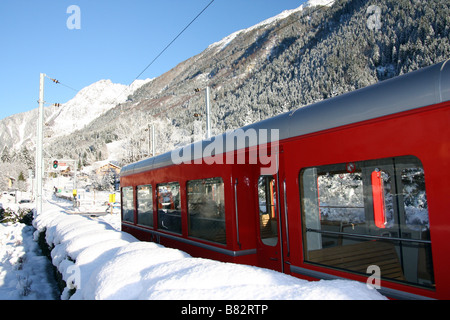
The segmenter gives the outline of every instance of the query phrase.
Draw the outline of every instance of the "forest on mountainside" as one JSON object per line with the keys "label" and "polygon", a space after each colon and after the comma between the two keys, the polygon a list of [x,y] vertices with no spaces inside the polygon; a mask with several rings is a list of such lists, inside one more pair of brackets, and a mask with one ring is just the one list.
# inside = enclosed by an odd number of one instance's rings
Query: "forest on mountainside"
{"label": "forest on mountainside", "polygon": [[[363,0],[340,0],[331,7],[316,7],[306,8],[274,24],[240,34],[222,50],[215,52],[213,48],[193,58],[195,62],[189,65],[189,61],[177,67],[185,69],[160,91],[157,80],[140,89],[132,99],[140,102],[138,106],[150,114],[169,119],[176,128],[194,128],[193,112],[203,112],[205,98],[185,94],[206,83],[211,87],[212,123],[216,134],[252,123],[325,99],[340,95],[450,58],[450,3],[442,0],[381,0],[377,1]],[[185,96],[184,100],[175,100],[171,96]]]}

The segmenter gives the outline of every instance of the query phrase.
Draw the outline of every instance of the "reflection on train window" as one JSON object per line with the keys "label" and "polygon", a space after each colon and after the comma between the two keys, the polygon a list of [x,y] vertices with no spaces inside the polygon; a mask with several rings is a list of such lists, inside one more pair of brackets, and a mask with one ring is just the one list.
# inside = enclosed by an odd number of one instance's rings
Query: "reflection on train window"
{"label": "reflection on train window", "polygon": [[415,156],[402,157],[323,166],[304,169],[300,173],[304,238],[305,246],[305,260],[309,262],[365,274],[369,265],[376,265],[380,267],[382,278],[400,281],[431,288],[435,287],[431,254],[431,242],[428,217],[428,206],[425,189],[425,174],[421,163]]}
{"label": "reflection on train window", "polygon": [[152,186],[150,185],[137,186],[137,214],[138,224],[146,226],[153,227],[153,211],[152,190]]}
{"label": "reflection on train window", "polygon": [[158,221],[158,228],[160,229],[182,234],[181,217],[180,187],[179,182],[171,182],[173,183],[161,184],[157,185]]}
{"label": "reflection on train window", "polygon": [[187,182],[188,216],[189,236],[207,240],[223,244],[226,244],[225,219],[224,196],[224,184],[222,178],[208,178],[210,179],[196,180]]}
{"label": "reflection on train window", "polygon": [[133,187],[123,187],[122,190],[122,217],[123,221],[134,223],[134,198]]}
{"label": "reflection on train window", "polygon": [[271,176],[260,176],[258,183],[259,216],[260,218],[260,237],[263,243],[267,245],[274,246],[278,243],[278,232],[276,198],[277,197],[275,183],[275,179]]}

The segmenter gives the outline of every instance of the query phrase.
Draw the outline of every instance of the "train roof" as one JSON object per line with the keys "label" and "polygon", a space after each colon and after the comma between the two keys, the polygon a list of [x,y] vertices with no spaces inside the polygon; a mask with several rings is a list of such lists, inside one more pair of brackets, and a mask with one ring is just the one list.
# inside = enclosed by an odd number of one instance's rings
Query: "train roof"
{"label": "train roof", "polygon": [[[252,129],[257,130],[264,129],[268,130],[277,129],[279,135],[277,139],[281,140],[364,121],[436,104],[450,100],[450,59],[443,62],[400,76],[374,84],[370,86],[297,109],[241,128],[242,130]],[[173,163],[172,151],[125,166],[121,171],[121,176],[125,176],[143,172],[175,164]],[[194,149],[203,150],[218,138],[225,142],[227,135],[233,134],[233,131],[189,145]],[[193,151],[190,160],[195,160],[195,154]],[[246,140],[246,147],[249,146]]]}

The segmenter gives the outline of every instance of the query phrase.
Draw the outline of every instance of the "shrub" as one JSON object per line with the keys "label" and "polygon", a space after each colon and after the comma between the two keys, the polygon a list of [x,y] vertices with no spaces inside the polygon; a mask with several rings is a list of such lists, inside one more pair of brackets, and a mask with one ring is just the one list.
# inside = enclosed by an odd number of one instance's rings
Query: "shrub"
{"label": "shrub", "polygon": [[32,224],[33,216],[33,211],[30,209],[22,209],[24,208],[19,209],[17,213],[13,210],[10,208],[6,208],[6,209],[0,212],[0,222],[3,223],[10,223],[8,222],[15,223],[23,223],[27,225],[31,225]]}

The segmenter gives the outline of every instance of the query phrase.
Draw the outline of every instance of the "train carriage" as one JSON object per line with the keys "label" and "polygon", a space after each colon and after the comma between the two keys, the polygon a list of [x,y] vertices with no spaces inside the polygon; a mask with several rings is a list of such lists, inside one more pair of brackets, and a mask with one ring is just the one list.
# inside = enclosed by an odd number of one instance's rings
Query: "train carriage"
{"label": "train carriage", "polygon": [[122,211],[122,229],[145,241],[153,241],[183,250],[195,256],[265,267],[306,279],[351,279],[364,282],[377,280],[383,294],[393,298],[427,298],[450,299],[450,277],[446,271],[449,260],[450,219],[448,214],[450,149],[450,61],[445,62],[327,100],[124,167],[121,173]]}

